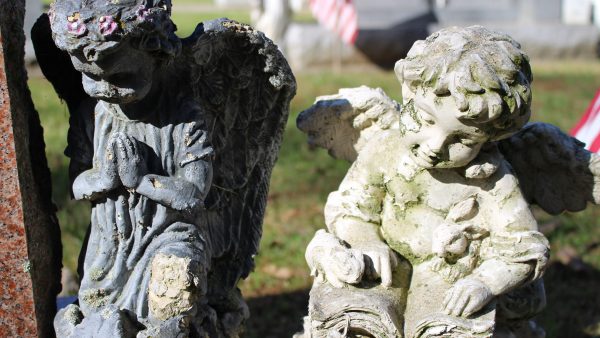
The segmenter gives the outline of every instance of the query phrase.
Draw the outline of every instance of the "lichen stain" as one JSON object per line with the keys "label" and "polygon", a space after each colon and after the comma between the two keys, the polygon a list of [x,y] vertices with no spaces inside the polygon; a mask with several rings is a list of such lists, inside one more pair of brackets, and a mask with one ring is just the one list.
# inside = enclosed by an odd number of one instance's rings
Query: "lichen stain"
{"label": "lichen stain", "polygon": [[150,179],[152,184],[154,188],[158,189],[163,187],[162,183],[155,178],[152,178]]}

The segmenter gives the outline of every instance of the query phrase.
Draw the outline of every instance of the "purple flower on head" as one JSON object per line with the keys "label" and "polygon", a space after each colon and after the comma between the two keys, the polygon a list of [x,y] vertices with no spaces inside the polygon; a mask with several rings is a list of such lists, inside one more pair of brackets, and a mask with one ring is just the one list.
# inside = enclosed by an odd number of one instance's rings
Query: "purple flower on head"
{"label": "purple flower on head", "polygon": [[83,35],[87,32],[87,28],[80,18],[80,17],[79,13],[76,13],[72,15],[67,17],[67,29],[70,34],[74,34],[78,37]]}
{"label": "purple flower on head", "polygon": [[147,15],[148,17],[149,12],[145,5],[140,5],[137,10],[136,13],[138,20],[142,21],[146,20]]}
{"label": "purple flower on head", "polygon": [[118,23],[116,22],[112,16],[101,16],[99,20],[99,25],[100,33],[105,36],[108,36],[114,33],[119,27]]}

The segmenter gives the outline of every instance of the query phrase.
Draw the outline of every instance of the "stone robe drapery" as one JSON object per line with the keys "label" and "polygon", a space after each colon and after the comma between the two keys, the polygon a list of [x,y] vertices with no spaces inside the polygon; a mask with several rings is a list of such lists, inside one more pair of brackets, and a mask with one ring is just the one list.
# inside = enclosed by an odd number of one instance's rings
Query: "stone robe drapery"
{"label": "stone robe drapery", "polygon": [[[110,304],[136,312],[137,318],[146,318],[148,314],[148,289],[150,278],[150,264],[154,256],[159,253],[192,259],[198,268],[197,273],[205,276],[210,259],[206,236],[207,230],[193,213],[172,209],[124,187],[120,186],[92,202],[92,215],[79,296],[80,307],[86,317]],[[181,169],[191,162],[200,161],[203,166],[210,167],[213,151],[205,134],[190,144],[189,136],[199,131],[205,133],[204,125],[200,117],[200,109],[193,104],[163,105],[179,113],[173,114],[158,108],[153,116],[146,116],[143,121],[130,120],[109,103],[100,102],[95,106],[94,117],[83,114],[71,118],[71,127],[69,131],[69,144],[65,152],[71,159],[71,169],[99,167],[100,160],[106,156],[107,143],[112,133],[121,132],[137,140],[142,159],[146,164],[150,174],[172,177],[177,177]],[[198,187],[207,192],[211,182],[199,182]]]}

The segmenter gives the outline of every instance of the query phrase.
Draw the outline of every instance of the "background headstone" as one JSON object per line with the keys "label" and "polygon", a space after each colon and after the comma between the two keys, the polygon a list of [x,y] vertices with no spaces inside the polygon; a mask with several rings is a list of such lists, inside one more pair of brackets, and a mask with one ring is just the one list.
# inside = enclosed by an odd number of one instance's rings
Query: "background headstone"
{"label": "background headstone", "polygon": [[565,0],[562,4],[562,12],[563,22],[567,24],[577,24],[582,25],[589,24],[592,19],[592,0]]}
{"label": "background headstone", "polygon": [[405,57],[408,50],[416,40],[424,39],[432,33],[446,27],[479,25],[508,34],[519,41],[528,55],[536,59],[583,58],[596,58],[600,39],[598,15],[591,13],[600,13],[600,0],[499,0],[493,1],[447,0],[354,0],[358,15],[359,34],[354,46],[341,46],[336,37],[314,24],[292,22],[285,36],[286,53],[293,67],[297,69],[318,65],[331,64],[331,55],[340,54],[344,62],[349,64],[369,61],[382,67],[391,69],[397,60]]}
{"label": "background headstone", "polygon": [[46,162],[42,130],[27,87],[27,77],[24,66],[24,40],[23,25],[25,6],[24,0],[0,1],[0,337],[53,337],[52,320],[56,311],[56,296],[60,289],[61,248],[58,224],[54,215],[55,208],[51,201],[50,175]]}

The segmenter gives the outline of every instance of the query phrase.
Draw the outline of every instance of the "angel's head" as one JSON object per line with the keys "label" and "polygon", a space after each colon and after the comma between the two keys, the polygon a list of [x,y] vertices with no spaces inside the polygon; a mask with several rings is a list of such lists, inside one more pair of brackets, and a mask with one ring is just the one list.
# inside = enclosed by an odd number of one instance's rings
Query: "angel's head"
{"label": "angel's head", "polygon": [[55,0],[49,13],[54,41],[59,48],[68,52],[75,68],[83,74],[83,83],[85,91],[91,96],[112,102],[125,103],[139,100],[146,96],[152,86],[153,74],[159,65],[175,57],[181,49],[181,42],[175,34],[176,27],[170,18],[171,0]]}
{"label": "angel's head", "polygon": [[527,55],[520,49],[520,45],[509,36],[488,30],[479,25],[466,28],[451,28],[442,30],[413,45],[406,58],[396,63],[395,71],[402,85],[405,108],[401,117],[404,132],[412,138],[411,153],[418,164],[424,167],[457,167],[465,165],[476,157],[482,145],[486,142],[505,138],[517,131],[529,120],[530,112],[532,75]]}

